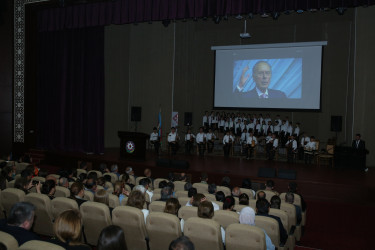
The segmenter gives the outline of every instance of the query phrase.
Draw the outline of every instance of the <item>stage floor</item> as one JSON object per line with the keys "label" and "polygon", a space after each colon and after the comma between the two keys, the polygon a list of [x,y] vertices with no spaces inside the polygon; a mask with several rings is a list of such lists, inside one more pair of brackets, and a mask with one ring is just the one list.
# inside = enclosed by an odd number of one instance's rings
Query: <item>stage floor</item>
{"label": "stage floor", "polygon": [[[265,182],[267,178],[258,178],[258,172],[260,168],[273,168],[277,170],[284,169],[295,170],[297,174],[295,182],[298,182],[299,190],[306,200],[310,200],[346,202],[350,201],[365,205],[375,205],[375,200],[372,199],[375,192],[375,172],[370,169],[367,173],[355,168],[333,168],[329,166],[318,166],[315,164],[307,165],[302,162],[291,163],[287,163],[285,159],[281,159],[277,161],[271,161],[264,159],[262,155],[258,155],[256,159],[247,160],[237,156],[226,158],[220,155],[209,155],[203,156],[178,154],[170,159],[187,161],[189,164],[189,170],[183,170],[156,166],[157,155],[150,151],[146,152],[146,161],[131,161],[120,158],[119,148],[111,148],[106,150],[103,155],[88,155],[83,153],[54,151],[45,151],[46,159],[45,165],[53,165],[63,167],[75,167],[78,161],[82,160],[93,163],[94,169],[98,167],[100,163],[113,164],[118,164],[121,172],[123,172],[127,166],[132,166],[137,176],[142,176],[145,168],[150,168],[153,172],[153,178],[166,178],[169,172],[185,172],[191,174],[193,183],[199,181],[201,172],[206,172],[209,177],[209,183],[214,182],[219,185],[223,176],[230,176],[232,186],[241,185],[243,178],[250,178],[254,183]],[[276,185],[275,189],[280,192],[287,192],[287,187],[290,180],[282,179],[276,177],[272,178]],[[161,154],[159,158],[165,159],[170,157],[166,154]]]}

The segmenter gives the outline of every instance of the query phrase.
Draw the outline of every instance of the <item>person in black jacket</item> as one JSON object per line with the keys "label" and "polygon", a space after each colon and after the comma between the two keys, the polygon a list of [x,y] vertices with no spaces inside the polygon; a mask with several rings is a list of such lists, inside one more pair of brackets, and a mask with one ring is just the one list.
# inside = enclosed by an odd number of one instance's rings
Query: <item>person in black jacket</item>
{"label": "person in black jacket", "polygon": [[354,153],[353,155],[355,158],[356,163],[366,172],[368,171],[368,168],[366,166],[366,153],[365,141],[361,140],[361,135],[357,133],[354,141],[353,139],[352,146]]}

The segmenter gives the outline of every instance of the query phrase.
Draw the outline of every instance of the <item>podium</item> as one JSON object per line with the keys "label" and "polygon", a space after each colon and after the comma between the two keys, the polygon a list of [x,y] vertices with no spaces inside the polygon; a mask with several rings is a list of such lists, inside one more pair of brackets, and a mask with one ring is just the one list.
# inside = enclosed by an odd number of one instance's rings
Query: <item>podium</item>
{"label": "podium", "polygon": [[146,141],[149,136],[149,135],[142,133],[134,132],[118,131],[118,136],[120,139],[120,155],[122,158],[136,160],[145,160],[146,152]]}

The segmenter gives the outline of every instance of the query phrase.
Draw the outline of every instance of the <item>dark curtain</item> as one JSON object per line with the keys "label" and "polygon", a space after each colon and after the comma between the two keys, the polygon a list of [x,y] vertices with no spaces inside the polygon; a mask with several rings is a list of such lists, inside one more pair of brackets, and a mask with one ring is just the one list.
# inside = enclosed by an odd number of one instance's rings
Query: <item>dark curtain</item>
{"label": "dark curtain", "polygon": [[92,27],[83,29],[74,29],[39,33],[38,64],[38,88],[37,92],[38,104],[38,147],[49,149],[102,153],[104,149],[104,27]]}

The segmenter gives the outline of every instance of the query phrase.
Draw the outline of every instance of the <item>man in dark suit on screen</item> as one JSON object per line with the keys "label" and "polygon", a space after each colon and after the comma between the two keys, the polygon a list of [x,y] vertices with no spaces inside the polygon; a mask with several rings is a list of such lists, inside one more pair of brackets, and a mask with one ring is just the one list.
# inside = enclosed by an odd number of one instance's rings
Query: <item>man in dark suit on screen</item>
{"label": "man in dark suit on screen", "polygon": [[366,157],[367,151],[365,147],[365,141],[361,140],[361,135],[357,133],[354,141],[353,139],[352,146],[354,153],[353,155],[355,158],[356,163],[367,172],[368,170],[368,168],[366,166]]}
{"label": "man in dark suit on screen", "polygon": [[[267,62],[263,61],[258,61],[254,66],[252,72],[252,76],[254,81],[256,85],[253,89],[247,92],[242,93],[242,96],[248,98],[257,98],[261,99],[276,98],[287,98],[284,92],[268,88],[271,80],[272,75],[272,71],[271,67]],[[250,75],[245,73],[248,71],[249,67],[247,66],[243,69],[240,81],[237,87],[237,91],[241,92]]]}

